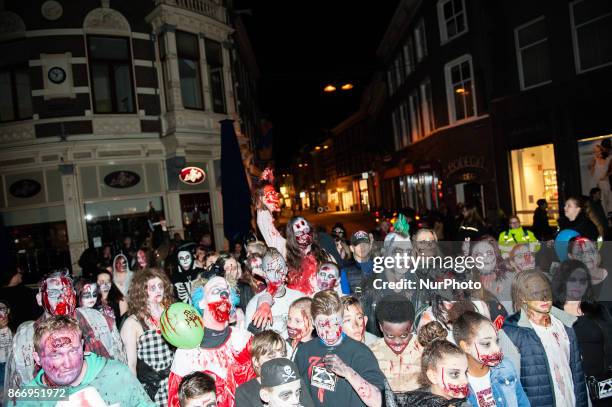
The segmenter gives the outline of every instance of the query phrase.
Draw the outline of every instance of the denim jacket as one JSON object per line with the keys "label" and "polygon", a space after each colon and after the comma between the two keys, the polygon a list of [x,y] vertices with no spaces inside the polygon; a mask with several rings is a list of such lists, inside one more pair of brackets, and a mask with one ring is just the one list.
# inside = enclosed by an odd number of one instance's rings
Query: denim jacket
{"label": "denim jacket", "polygon": [[[490,378],[493,396],[497,407],[531,407],[530,403],[523,389],[518,375],[510,359],[504,358],[499,365],[490,368]],[[468,400],[472,406],[478,406],[474,391],[470,384],[469,391]]]}

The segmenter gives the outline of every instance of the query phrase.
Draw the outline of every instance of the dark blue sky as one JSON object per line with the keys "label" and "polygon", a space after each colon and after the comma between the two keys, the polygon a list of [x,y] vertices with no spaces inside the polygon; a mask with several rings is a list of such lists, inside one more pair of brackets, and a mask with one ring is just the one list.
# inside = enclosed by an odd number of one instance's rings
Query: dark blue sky
{"label": "dark blue sky", "polygon": [[[262,107],[275,125],[275,149],[279,167],[286,165],[289,159],[304,143],[315,142],[324,134],[324,129],[333,127],[357,110],[363,88],[379,64],[376,58],[376,50],[398,4],[398,0],[384,0],[376,3],[336,0],[295,2],[272,0],[235,0],[236,9],[252,9],[252,16],[243,16],[262,75]],[[352,91],[327,95],[321,90],[326,83],[352,81],[356,86]]]}

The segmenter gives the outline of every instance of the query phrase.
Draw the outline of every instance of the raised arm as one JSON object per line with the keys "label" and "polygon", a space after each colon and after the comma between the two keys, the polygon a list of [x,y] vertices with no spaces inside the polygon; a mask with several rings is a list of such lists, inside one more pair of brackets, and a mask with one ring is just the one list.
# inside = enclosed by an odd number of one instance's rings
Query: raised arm
{"label": "raised arm", "polygon": [[357,393],[363,402],[369,407],[382,407],[382,395],[380,389],[362,378],[357,372],[347,365],[336,355],[328,355],[325,359],[326,368],[327,367],[339,376],[345,378]]}
{"label": "raised arm", "polygon": [[286,241],[278,231],[274,224],[274,219],[272,215],[269,211],[265,210],[257,210],[257,224],[260,231],[266,243],[270,247],[275,247],[286,259]]}

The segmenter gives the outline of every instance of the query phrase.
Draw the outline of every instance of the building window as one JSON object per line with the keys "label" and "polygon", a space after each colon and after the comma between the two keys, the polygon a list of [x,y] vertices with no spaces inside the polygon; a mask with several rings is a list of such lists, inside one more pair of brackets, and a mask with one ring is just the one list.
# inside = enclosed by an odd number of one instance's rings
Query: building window
{"label": "building window", "polygon": [[114,37],[88,36],[90,73],[93,89],[94,113],[135,113],[135,108],[129,38]]}
{"label": "building window", "polygon": [[408,99],[410,111],[411,131],[411,139],[413,143],[421,139],[423,132],[423,126],[422,119],[420,111],[420,106],[419,95],[417,91],[413,91],[409,96]]}
{"label": "building window", "polygon": [[197,35],[179,31],[176,31],[177,55],[178,59],[180,82],[182,101],[184,107],[190,109],[204,109],[201,83],[199,41]]}
{"label": "building window", "polygon": [[580,73],[612,64],[612,2],[604,0],[580,0],[570,3],[570,13],[572,24],[572,31],[576,69],[578,73]]}
{"label": "building window", "polygon": [[392,68],[387,71],[387,82],[389,93],[389,95],[393,95],[393,94],[395,90],[395,76],[393,70],[393,68]]}
{"label": "building window", "polygon": [[406,77],[405,70],[402,53],[400,53],[395,60],[394,65],[394,69],[396,77],[396,81],[398,85],[398,87],[402,85],[405,75]]}
{"label": "building window", "polygon": [[444,43],[453,39],[468,31],[467,21],[464,0],[440,0],[438,3],[438,15],[440,30],[441,42]]}
{"label": "building window", "polygon": [[392,122],[394,138],[395,149],[396,151],[401,149],[402,147],[402,127],[400,121],[399,113],[396,109],[392,114]]}
{"label": "building window", "polygon": [[406,74],[409,75],[414,71],[416,63],[415,60],[415,54],[414,43],[412,37],[409,37],[406,44],[403,46],[404,59],[406,63]]}
{"label": "building window", "polygon": [[445,75],[450,122],[453,123],[476,115],[476,105],[475,90],[473,78],[472,59],[470,55],[465,55],[445,65]]}
{"label": "building window", "polygon": [[550,63],[546,29],[546,19],[542,17],[515,28],[515,39],[519,76],[521,89],[524,90],[551,82],[550,75]]}
{"label": "building window", "polygon": [[410,143],[410,134],[411,124],[408,109],[406,102],[405,102],[400,105],[400,114],[402,126],[401,128],[402,132],[401,137],[401,143],[400,147],[402,148],[407,147]]}
{"label": "building window", "polygon": [[225,93],[224,89],[223,70],[223,60],[222,47],[220,42],[214,41],[209,39],[205,39],[205,46],[207,63],[208,67],[210,84],[213,106],[213,111],[216,113],[226,113]]}
{"label": "building window", "polygon": [[423,124],[424,136],[428,135],[435,130],[435,123],[433,107],[433,101],[431,87],[431,83],[428,79],[420,85],[421,97],[421,111],[423,119]]}
{"label": "building window", "polygon": [[0,69],[0,122],[28,119],[32,117],[33,112],[32,108],[31,89],[29,75],[29,71],[27,67],[14,67],[10,68],[4,68]]}
{"label": "building window", "polygon": [[423,58],[427,56],[427,46],[424,20],[420,20],[416,27],[414,31],[414,35],[416,46],[416,56],[417,62],[420,62]]}

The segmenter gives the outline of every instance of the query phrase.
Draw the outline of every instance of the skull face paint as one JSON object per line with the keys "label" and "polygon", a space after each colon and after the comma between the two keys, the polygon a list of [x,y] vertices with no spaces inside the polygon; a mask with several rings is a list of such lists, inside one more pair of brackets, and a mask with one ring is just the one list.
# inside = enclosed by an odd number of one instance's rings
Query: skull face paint
{"label": "skull face paint", "polygon": [[304,249],[311,245],[313,240],[313,235],[310,226],[306,220],[302,217],[297,217],[293,223],[292,228],[298,244],[302,249]]}
{"label": "skull face paint", "polygon": [[46,312],[52,315],[72,315],[76,308],[76,295],[71,282],[67,277],[53,277],[44,281],[41,288],[42,305]]}
{"label": "skull face paint", "polygon": [[278,194],[272,185],[266,185],[263,189],[263,202],[266,208],[271,212],[280,212],[280,194]]}
{"label": "skull face paint", "polygon": [[127,271],[127,262],[126,258],[122,255],[119,255],[115,258],[114,263],[114,271],[117,272],[122,273]]}
{"label": "skull face paint", "polygon": [[318,315],[315,320],[315,326],[318,336],[323,343],[328,346],[333,346],[339,343],[342,338],[342,319],[341,314],[337,313],[329,316],[323,315]]}
{"label": "skull face paint", "polygon": [[269,402],[266,404],[270,407],[297,407],[301,406],[300,402],[301,388],[300,380],[294,380],[294,381],[276,386],[272,387],[268,392]]}
{"label": "skull face paint", "polygon": [[160,278],[156,277],[147,281],[146,286],[147,293],[148,299],[149,304],[159,304],[163,301],[164,293],[164,286],[163,282]]}
{"label": "skull face paint", "polygon": [[191,253],[192,252],[181,250],[183,251],[179,251],[177,256],[180,269],[180,270],[187,271],[191,269],[193,262],[193,257]]}
{"label": "skull face paint", "polygon": [[84,284],[80,299],[80,306],[82,307],[93,308],[97,302],[98,294],[97,284]]}
{"label": "skull face paint", "polygon": [[[468,396],[468,381],[466,373],[468,368],[468,362],[465,354],[447,354],[438,362],[434,372],[428,370],[428,376],[433,385],[437,387],[439,392],[443,393],[442,395],[449,399],[454,398],[458,398],[462,399]],[[430,377],[430,372],[433,373]]]}
{"label": "skull face paint", "polygon": [[335,264],[329,263],[324,263],[319,269],[316,275],[316,279],[317,291],[321,291],[330,289],[334,289],[339,278],[340,273],[338,268]]}
{"label": "skull face paint", "polygon": [[500,348],[498,335],[496,330],[491,323],[482,322],[475,332],[474,341],[468,352],[470,356],[484,365],[491,367],[496,366],[503,360],[503,354]]}
{"label": "skull face paint", "polygon": [[228,322],[231,310],[231,304],[229,300],[230,296],[230,288],[228,283],[223,277],[213,277],[204,287],[204,296],[203,303],[201,307],[204,313],[208,313],[216,321],[222,323]]}
{"label": "skull face paint", "polygon": [[82,369],[84,360],[83,355],[83,342],[79,333],[71,330],[62,330],[45,334],[41,339],[42,344],[39,351],[35,354],[37,361],[44,371],[44,376],[50,387],[59,386],[68,386],[74,382],[80,374]]}
{"label": "skull face paint", "polygon": [[263,276],[266,282],[268,292],[273,296],[278,292],[280,288],[284,285],[288,270],[286,263],[282,255],[276,251],[270,251],[263,257],[262,266]]}

